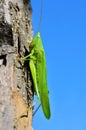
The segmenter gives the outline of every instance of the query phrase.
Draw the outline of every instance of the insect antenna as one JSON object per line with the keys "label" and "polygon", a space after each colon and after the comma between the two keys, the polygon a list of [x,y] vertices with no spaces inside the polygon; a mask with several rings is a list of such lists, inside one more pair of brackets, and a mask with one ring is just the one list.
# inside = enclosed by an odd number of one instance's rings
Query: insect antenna
{"label": "insect antenna", "polygon": [[40,11],[40,17],[38,27],[38,32],[40,32],[40,30],[42,19],[42,14],[43,4],[43,0],[41,0]]}

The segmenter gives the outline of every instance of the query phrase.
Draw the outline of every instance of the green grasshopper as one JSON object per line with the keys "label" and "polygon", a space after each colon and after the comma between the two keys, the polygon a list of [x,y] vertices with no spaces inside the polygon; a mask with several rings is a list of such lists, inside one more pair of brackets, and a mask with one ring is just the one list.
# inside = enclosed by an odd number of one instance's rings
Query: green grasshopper
{"label": "green grasshopper", "polygon": [[[43,112],[46,118],[49,119],[51,115],[50,110],[49,96],[48,95],[49,93],[47,85],[47,80],[46,65],[46,61],[45,52],[43,47],[42,42],[40,35],[40,32],[38,32],[35,37],[34,37],[30,43],[29,50],[30,48],[30,54],[20,59],[25,61],[29,60],[29,65],[32,78],[33,82],[34,90],[34,92],[37,96],[41,103]],[[42,16],[42,0],[41,2],[41,9],[39,26],[38,30],[40,29],[40,25]]]}
{"label": "green grasshopper", "polygon": [[49,93],[47,85],[47,81],[46,68],[46,61],[44,49],[42,43],[41,36],[40,38],[40,33],[38,32],[34,38],[33,38],[31,43],[30,44],[29,49],[30,47],[30,54],[23,58],[21,59],[24,60],[29,60],[29,65],[31,73],[34,86],[34,91],[36,94],[41,103],[43,112],[46,118],[49,119],[51,114],[50,113],[50,106],[48,94]]}

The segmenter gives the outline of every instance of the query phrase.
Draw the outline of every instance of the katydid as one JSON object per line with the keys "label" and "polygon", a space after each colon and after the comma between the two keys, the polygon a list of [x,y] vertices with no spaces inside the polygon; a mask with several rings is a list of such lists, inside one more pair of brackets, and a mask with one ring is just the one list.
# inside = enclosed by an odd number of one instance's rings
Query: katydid
{"label": "katydid", "polygon": [[[28,60],[29,60],[29,65],[32,78],[33,82],[34,90],[34,92],[37,96],[41,103],[43,112],[46,118],[49,119],[51,115],[50,110],[49,96],[48,95],[49,93],[47,85],[47,80],[46,65],[46,61],[45,52],[43,47],[42,42],[40,35],[40,32],[38,32],[35,37],[34,37],[30,43],[29,50],[30,48],[30,54],[22,58],[21,59],[25,61]],[[39,26],[38,30],[39,30],[42,16],[42,0],[41,2],[41,8],[40,19]]]}
{"label": "katydid", "polygon": [[49,93],[48,91],[47,82],[46,67],[46,61],[44,49],[42,43],[42,41],[40,37],[40,33],[38,32],[31,42],[29,47],[30,49],[30,54],[27,56],[21,59],[26,60],[30,60],[29,63],[31,73],[34,86],[34,91],[39,99],[41,103],[43,112],[46,118],[49,119],[50,117],[50,106],[48,94]]}

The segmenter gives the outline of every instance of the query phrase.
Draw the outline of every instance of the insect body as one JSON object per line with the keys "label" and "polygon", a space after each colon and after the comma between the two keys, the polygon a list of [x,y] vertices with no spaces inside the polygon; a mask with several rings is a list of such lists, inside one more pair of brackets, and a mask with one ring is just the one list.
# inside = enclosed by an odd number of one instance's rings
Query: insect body
{"label": "insect body", "polygon": [[48,91],[47,82],[46,67],[46,61],[44,49],[42,43],[42,41],[40,37],[40,33],[38,32],[30,44],[30,55],[23,58],[24,59],[26,59],[28,57],[30,61],[29,64],[31,73],[34,86],[34,91],[40,100],[42,107],[43,112],[46,118],[49,119],[50,117],[50,106],[48,94],[49,93]]}

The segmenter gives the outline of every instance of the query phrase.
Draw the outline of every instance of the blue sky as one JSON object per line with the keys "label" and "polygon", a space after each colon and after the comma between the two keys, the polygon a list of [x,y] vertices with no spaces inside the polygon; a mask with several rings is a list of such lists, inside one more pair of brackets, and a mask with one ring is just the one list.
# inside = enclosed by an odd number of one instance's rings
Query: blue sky
{"label": "blue sky", "polygon": [[[44,116],[41,109],[39,109],[39,110],[33,119],[33,126],[34,130],[86,130],[86,1],[84,0],[59,0],[61,1],[55,0],[52,1],[48,0],[43,0],[42,19],[41,27],[40,30],[43,43],[45,50],[47,63],[48,81],[48,85],[50,92],[49,97],[50,95],[51,113],[51,120],[47,121]],[[35,34],[38,30],[38,26],[40,17],[40,10],[41,0],[35,0],[37,1],[32,0],[31,2],[33,10],[33,26],[34,32]]]}

